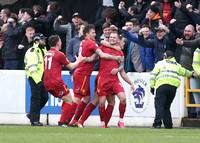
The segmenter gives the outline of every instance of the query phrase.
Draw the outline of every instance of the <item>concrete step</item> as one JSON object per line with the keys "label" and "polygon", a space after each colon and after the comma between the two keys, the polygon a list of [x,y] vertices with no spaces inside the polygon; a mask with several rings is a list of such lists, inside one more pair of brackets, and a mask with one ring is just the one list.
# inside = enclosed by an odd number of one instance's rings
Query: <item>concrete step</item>
{"label": "concrete step", "polygon": [[199,127],[200,129],[200,119],[192,118],[182,118],[181,125],[183,127]]}

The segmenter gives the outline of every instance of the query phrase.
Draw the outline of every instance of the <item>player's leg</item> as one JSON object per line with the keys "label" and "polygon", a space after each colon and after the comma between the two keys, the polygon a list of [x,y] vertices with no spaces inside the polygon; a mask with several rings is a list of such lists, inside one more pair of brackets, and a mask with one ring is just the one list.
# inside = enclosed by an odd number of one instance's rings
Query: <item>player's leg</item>
{"label": "player's leg", "polygon": [[70,93],[69,93],[66,95],[62,96],[63,103],[61,111],[62,113],[61,112],[61,117],[59,123],[58,122],[59,126],[67,126],[68,117],[71,109],[72,102],[72,98]]}
{"label": "player's leg", "polygon": [[83,97],[83,99],[78,105],[74,118],[71,123],[71,124],[75,124],[79,119],[83,113],[84,110],[87,104],[90,102],[91,98],[90,94],[88,94],[88,96]]}
{"label": "player's leg", "polygon": [[115,96],[113,95],[109,96],[107,96],[107,99],[108,105],[106,109],[105,122],[105,126],[107,127],[108,122],[109,124],[110,118],[111,118],[115,103]]}
{"label": "player's leg", "polygon": [[83,113],[83,114],[80,119],[77,123],[78,127],[83,127],[84,122],[85,122],[92,112],[96,107],[99,103],[99,101],[98,97],[97,92],[94,92],[93,100],[92,101],[85,109]]}
{"label": "player's leg", "polygon": [[125,111],[126,109],[126,97],[124,92],[119,92],[117,95],[117,96],[119,99],[120,100],[119,111],[120,116],[118,124],[120,127],[121,128],[125,128],[123,120]]}
{"label": "player's leg", "polygon": [[100,96],[99,99],[99,112],[101,123],[101,128],[105,128],[105,108],[106,96]]}
{"label": "player's leg", "polygon": [[67,123],[71,123],[70,122],[75,113],[77,107],[81,101],[82,98],[83,97],[75,94],[73,100],[72,106],[69,114]]}

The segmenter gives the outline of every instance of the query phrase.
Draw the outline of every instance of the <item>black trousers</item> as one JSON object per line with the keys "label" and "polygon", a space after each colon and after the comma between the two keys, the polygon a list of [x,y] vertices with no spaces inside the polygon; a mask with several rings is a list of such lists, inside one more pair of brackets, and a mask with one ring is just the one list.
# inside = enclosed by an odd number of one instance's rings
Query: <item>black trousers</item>
{"label": "black trousers", "polygon": [[156,113],[155,118],[153,125],[154,126],[161,126],[162,124],[162,119],[165,127],[166,128],[172,128],[172,121],[170,109],[171,104],[175,96],[177,87],[166,84],[165,85],[161,85],[161,86],[157,88],[156,92],[155,103],[155,109]]}
{"label": "black trousers", "polygon": [[31,87],[31,97],[30,110],[29,114],[30,112],[30,122],[32,122],[39,121],[40,119],[40,110],[44,107],[48,100],[48,93],[45,89],[44,86],[39,87],[31,77],[29,79],[29,83]]}

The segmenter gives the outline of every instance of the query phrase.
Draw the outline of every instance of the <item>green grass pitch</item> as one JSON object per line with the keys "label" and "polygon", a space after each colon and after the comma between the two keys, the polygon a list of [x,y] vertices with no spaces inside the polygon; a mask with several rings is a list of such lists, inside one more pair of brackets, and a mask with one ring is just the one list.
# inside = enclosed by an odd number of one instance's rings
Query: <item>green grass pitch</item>
{"label": "green grass pitch", "polygon": [[38,127],[26,126],[22,126],[0,125],[0,143],[200,143],[200,129],[185,129],[179,128],[171,129],[161,129],[139,128],[135,128],[137,127],[131,128],[122,129],[116,128],[108,128],[104,129],[98,128],[75,128],[53,127],[48,126]]}

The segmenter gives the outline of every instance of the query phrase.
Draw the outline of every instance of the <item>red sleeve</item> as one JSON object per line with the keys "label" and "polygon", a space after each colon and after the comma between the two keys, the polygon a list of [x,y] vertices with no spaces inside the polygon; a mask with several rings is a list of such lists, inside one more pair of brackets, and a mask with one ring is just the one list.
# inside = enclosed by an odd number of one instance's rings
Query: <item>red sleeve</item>
{"label": "red sleeve", "polygon": [[66,65],[70,64],[70,62],[66,57],[64,53],[60,52],[60,58],[59,56],[60,60],[60,61],[63,65],[68,66]]}
{"label": "red sleeve", "polygon": [[124,56],[124,54],[121,50],[120,52],[120,56]]}
{"label": "red sleeve", "polygon": [[99,48],[96,42],[94,42],[93,44],[92,42],[91,48],[94,52]]}

